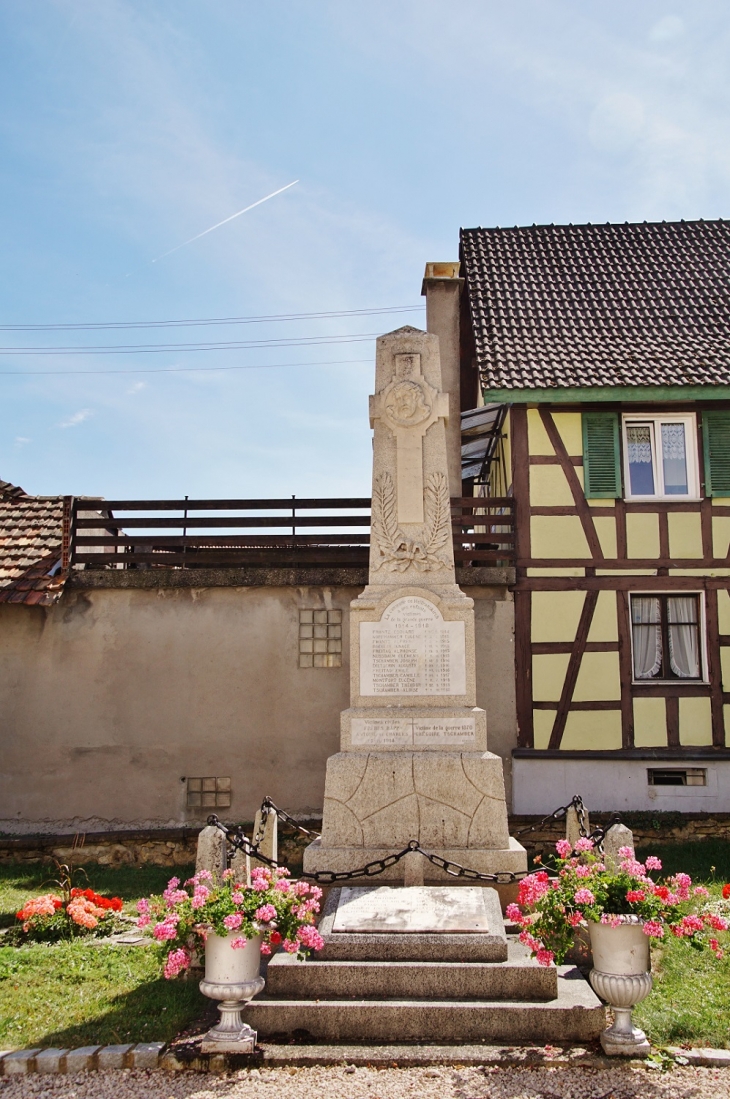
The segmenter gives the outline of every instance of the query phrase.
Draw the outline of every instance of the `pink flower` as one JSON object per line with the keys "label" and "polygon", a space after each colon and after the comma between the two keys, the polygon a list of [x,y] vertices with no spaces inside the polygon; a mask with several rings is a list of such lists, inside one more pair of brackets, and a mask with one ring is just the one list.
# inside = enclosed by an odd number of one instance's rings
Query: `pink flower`
{"label": "pink flower", "polygon": [[629,859],[634,857],[634,848],[630,846],[625,845],[620,847],[618,851],[619,856],[623,858]]}
{"label": "pink flower", "polygon": [[291,887],[289,882],[284,879],[275,882],[274,887],[275,890],[282,893],[288,893]]}
{"label": "pink flower", "polygon": [[316,929],[311,925],[304,925],[298,929],[296,936],[297,940],[303,945],[314,950],[320,950],[324,945],[324,941]]}
{"label": "pink flower", "polygon": [[232,894],[232,900],[234,904],[239,905],[244,902],[244,898],[243,894],[239,891],[234,891]]}
{"label": "pink flower", "polygon": [[644,922],[643,929],[644,934],[651,937],[660,938],[664,938],[664,927],[660,922],[648,920]]}
{"label": "pink flower", "polygon": [[213,875],[210,870],[205,869],[198,871],[193,880],[196,881],[212,880]]}
{"label": "pink flower", "polygon": [[592,850],[595,842],[587,837],[581,837],[576,843],[574,848],[576,852],[587,852]]}
{"label": "pink flower", "polygon": [[602,913],[600,922],[605,925],[608,925],[612,927],[618,927],[622,923],[620,916],[616,914],[612,914]]}
{"label": "pink flower", "polygon": [[169,953],[164,968],[164,977],[169,980],[177,976],[183,970],[188,969],[191,958],[190,954],[185,948],[180,948]]}
{"label": "pink flower", "polygon": [[508,920],[519,924],[522,919],[522,913],[520,908],[516,903],[511,903],[506,908],[505,914]]}
{"label": "pink flower", "polygon": [[581,888],[576,891],[574,899],[576,904],[592,905],[595,901],[595,897],[591,890],[585,888]]}
{"label": "pink flower", "polygon": [[284,939],[282,943],[283,948],[286,952],[291,953],[297,953],[299,949],[298,943],[289,939]]}
{"label": "pink flower", "polygon": [[721,931],[727,931],[729,926],[730,926],[728,920],[710,913],[704,915],[704,919],[705,923],[714,930]]}
{"label": "pink flower", "polygon": [[645,874],[645,866],[633,858],[626,858],[620,863],[620,868],[631,876],[643,878]]}
{"label": "pink flower", "polygon": [[654,856],[648,856],[645,861],[645,865],[648,870],[662,870],[662,862],[658,857]]}
{"label": "pink flower", "polygon": [[231,941],[231,945],[232,949],[243,949],[246,945],[247,941],[245,937],[238,936]]}
{"label": "pink flower", "polygon": [[709,897],[709,891],[704,887],[700,886],[696,886],[692,891],[693,895],[697,897]]}
{"label": "pink flower", "polygon": [[266,867],[255,867],[251,872],[252,881],[261,880],[268,882],[272,881],[272,873],[270,869]]}
{"label": "pink flower", "polygon": [[267,942],[263,942],[260,947],[260,953],[264,955],[270,955],[272,951],[271,952],[271,947]]}
{"label": "pink flower", "polygon": [[646,893],[640,890],[629,890],[626,894],[626,900],[631,903],[640,902],[646,900]]}
{"label": "pink flower", "polygon": [[257,909],[255,913],[256,918],[265,922],[269,922],[275,919],[277,915],[276,908],[271,904],[266,904]]}
{"label": "pink flower", "polygon": [[582,923],[582,917],[579,912],[575,912],[567,915],[567,920],[571,927],[575,927]]}
{"label": "pink flower", "polygon": [[147,926],[151,923],[151,916],[144,914],[138,917],[136,921],[138,927],[141,929]]}
{"label": "pink flower", "polygon": [[303,897],[310,893],[310,887],[308,883],[304,881],[299,881],[292,883],[291,890],[296,896]]}
{"label": "pink flower", "polygon": [[562,858],[568,857],[572,852],[572,844],[566,839],[561,839],[555,845],[558,855]]}
{"label": "pink flower", "polygon": [[222,880],[226,881],[234,877],[234,870],[231,868],[227,868],[222,875]]}
{"label": "pink flower", "polygon": [[542,948],[540,942],[526,930],[523,930],[519,936],[519,941],[535,953]]}
{"label": "pink flower", "polygon": [[592,872],[592,868],[587,865],[579,865],[575,867],[575,873],[578,878],[586,878],[591,876]]}
{"label": "pink flower", "polygon": [[554,953],[551,951],[543,948],[536,951],[536,958],[539,965],[543,966],[547,966],[551,965],[554,959]]}
{"label": "pink flower", "polygon": [[262,892],[268,890],[269,886],[268,882],[259,878],[252,881],[252,889],[257,892]]}
{"label": "pink flower", "polygon": [[311,899],[317,901],[321,899],[323,895],[322,889],[315,885],[310,886],[310,895]]}
{"label": "pink flower", "polygon": [[223,922],[226,929],[230,931],[238,930],[240,928],[243,918],[242,913],[233,913],[224,917]]}
{"label": "pink flower", "polygon": [[142,898],[137,902],[136,909],[141,915],[148,915],[150,911],[150,907],[148,899]]}
{"label": "pink flower", "polygon": [[167,890],[173,891],[178,888],[180,884],[180,879],[176,877],[172,877],[168,882]]}
{"label": "pink flower", "polygon": [[154,937],[159,941],[167,941],[175,938],[177,933],[175,924],[166,920],[155,925],[153,932]]}

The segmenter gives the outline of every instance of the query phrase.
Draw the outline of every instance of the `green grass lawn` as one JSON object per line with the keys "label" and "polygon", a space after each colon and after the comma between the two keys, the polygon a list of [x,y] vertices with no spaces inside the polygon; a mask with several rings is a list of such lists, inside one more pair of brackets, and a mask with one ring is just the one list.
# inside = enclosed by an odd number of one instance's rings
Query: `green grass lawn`
{"label": "green grass lawn", "polygon": [[[203,1012],[208,1002],[199,993],[196,980],[166,982],[160,975],[160,950],[156,947],[139,948],[105,945],[82,939],[69,943],[0,948],[0,1048],[21,1048],[28,1045],[73,1047],[88,1044],[169,1039]],[[653,956],[654,992],[635,1010],[635,1019],[654,1043],[730,1047],[730,943],[727,957],[718,963],[708,951],[699,953],[671,937]],[[730,880],[730,842],[710,841],[679,845],[652,845],[637,854],[657,853],[669,874],[683,869],[719,899],[722,884]],[[162,891],[172,873],[184,879],[193,868],[124,867],[118,869],[88,866],[88,883],[80,876],[79,883],[122,898],[130,914],[138,897]],[[0,865],[0,927],[13,925],[15,912],[29,895],[52,891],[53,866]]]}
{"label": "green grass lawn", "polygon": [[[196,981],[167,981],[161,977],[160,948],[153,946],[143,948],[105,945],[87,939],[50,945],[38,944],[17,948],[0,946],[0,1048],[22,1048],[30,1045],[72,1047],[88,1044],[167,1040],[202,1013],[208,1001],[199,993]],[[116,868],[86,866],[87,879],[79,873],[73,883],[106,894],[120,896],[125,902],[124,911],[131,914],[139,897],[161,892],[173,874],[184,879],[193,874],[193,868],[128,867]],[[57,890],[51,880],[58,875],[53,864],[0,864],[0,928],[15,924],[15,912],[29,896]]]}

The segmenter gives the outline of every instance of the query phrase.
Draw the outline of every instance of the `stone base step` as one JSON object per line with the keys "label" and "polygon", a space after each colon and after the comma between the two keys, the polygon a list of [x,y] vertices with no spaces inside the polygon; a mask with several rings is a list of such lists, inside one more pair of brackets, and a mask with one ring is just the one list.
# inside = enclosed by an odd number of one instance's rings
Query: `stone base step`
{"label": "stone base step", "polygon": [[297,1032],[307,1034],[318,1041],[472,1041],[535,1042],[589,1041],[596,1038],[605,1025],[605,1009],[579,971],[570,967],[559,967],[558,972],[558,996],[552,1000],[532,1003],[501,1000],[462,1001],[315,999],[285,999],[264,995],[252,1001],[245,1009],[244,1020],[264,1038]]}
{"label": "stone base step", "polygon": [[280,954],[274,956],[267,969],[267,996],[274,998],[312,1000],[360,1000],[381,999],[402,1000],[549,1001],[559,996],[556,968],[539,966],[521,945],[511,940],[507,961],[499,963],[478,962],[348,961],[297,961],[296,955]]}

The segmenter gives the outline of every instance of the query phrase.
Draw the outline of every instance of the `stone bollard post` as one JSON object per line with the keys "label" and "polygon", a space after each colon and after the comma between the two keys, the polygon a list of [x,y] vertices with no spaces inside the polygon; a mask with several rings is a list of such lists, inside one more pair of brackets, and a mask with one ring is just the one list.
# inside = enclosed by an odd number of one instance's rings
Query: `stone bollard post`
{"label": "stone bollard post", "polygon": [[[579,838],[581,838],[580,823],[576,809],[572,806],[568,808],[566,815],[566,838],[574,847]],[[587,834],[590,833],[590,826],[589,815],[586,809],[584,816],[584,827]]]}
{"label": "stone bollard post", "polygon": [[[263,826],[263,835],[259,847],[260,853],[268,859],[276,863],[278,862],[278,817],[274,811],[268,811]],[[253,836],[254,840],[261,832],[262,811],[258,809],[254,821]],[[268,865],[255,858],[250,859],[251,867]]]}
{"label": "stone bollard post", "polygon": [[632,831],[625,825],[618,823],[611,826],[606,834],[603,843],[603,860],[608,870],[614,873],[618,868],[623,857],[618,854],[620,847],[629,847],[634,849],[634,840]]}
{"label": "stone bollard post", "polygon": [[251,883],[250,871],[251,867],[249,855],[239,849],[235,849],[231,861],[231,868],[234,872],[235,880],[238,883],[244,883],[248,888]]}
{"label": "stone bollard post", "polygon": [[424,865],[425,859],[418,852],[414,851],[404,856],[403,861],[404,878],[403,882],[404,886],[423,886],[424,882]]}
{"label": "stone bollard post", "polygon": [[198,837],[196,860],[196,873],[202,870],[210,871],[215,882],[220,882],[222,873],[226,868],[226,843],[224,833],[216,827],[209,825],[202,829]]}

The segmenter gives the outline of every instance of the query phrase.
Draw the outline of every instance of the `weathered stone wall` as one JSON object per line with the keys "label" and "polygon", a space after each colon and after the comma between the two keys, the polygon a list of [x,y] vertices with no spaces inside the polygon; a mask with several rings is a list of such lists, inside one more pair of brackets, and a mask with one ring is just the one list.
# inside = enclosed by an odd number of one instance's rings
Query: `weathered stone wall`
{"label": "weathered stone wall", "polygon": [[[166,577],[155,576],[153,571],[81,573],[53,608],[0,605],[0,834],[71,834],[61,848],[65,859],[76,833],[200,826],[215,807],[187,808],[186,789],[189,776],[230,778],[230,802],[216,809],[226,820],[250,820],[265,794],[298,816],[321,813],[326,760],[339,746],[339,715],[349,701],[349,604],[362,588],[315,569],[234,576],[200,575],[171,570]],[[505,570],[483,570],[482,582],[466,589],[476,600],[477,704],[487,710],[490,748],[508,759],[516,742],[513,675],[509,671],[513,644],[512,607]],[[342,616],[342,667],[299,667],[299,611],[306,608],[338,610]],[[132,861],[177,861],[185,852],[164,841],[161,850],[142,848]]]}

